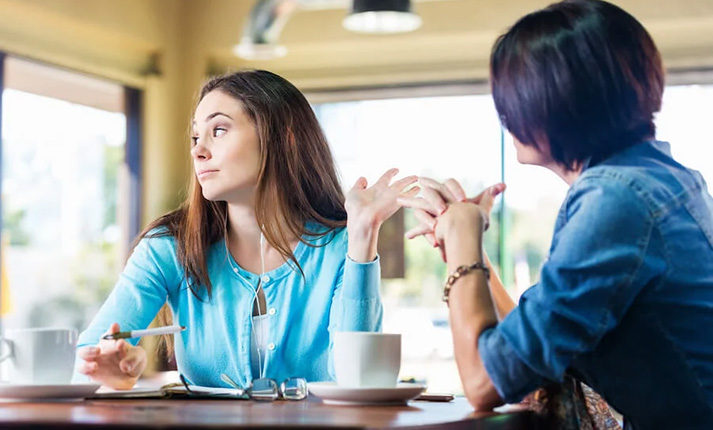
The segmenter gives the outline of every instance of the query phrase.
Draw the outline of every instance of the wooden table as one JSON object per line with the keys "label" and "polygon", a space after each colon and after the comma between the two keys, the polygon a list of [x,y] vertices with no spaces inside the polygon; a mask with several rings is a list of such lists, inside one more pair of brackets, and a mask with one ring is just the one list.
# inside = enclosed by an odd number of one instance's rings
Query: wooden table
{"label": "wooden table", "polygon": [[26,402],[0,403],[0,428],[40,429],[87,428],[133,429],[138,428],[154,429],[259,428],[267,429],[282,428],[298,428],[381,429],[393,428],[406,429],[480,429],[504,430],[539,429],[534,415],[522,408],[504,413],[484,412],[474,412],[464,398],[457,398],[454,402],[442,403],[412,401],[406,406],[329,406],[314,398],[301,401],[279,401],[271,403],[250,401],[206,400],[93,400],[70,402]]}

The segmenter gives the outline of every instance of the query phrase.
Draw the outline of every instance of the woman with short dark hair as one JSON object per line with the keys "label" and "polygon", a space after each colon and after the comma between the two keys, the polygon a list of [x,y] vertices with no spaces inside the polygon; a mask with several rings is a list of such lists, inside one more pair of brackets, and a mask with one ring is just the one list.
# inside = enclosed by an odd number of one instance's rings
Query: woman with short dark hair
{"label": "woman with short dark hair", "polygon": [[540,282],[523,294],[517,307],[508,297],[482,252],[482,237],[495,196],[505,189],[502,183],[469,200],[455,179],[442,184],[423,178],[420,183],[431,189],[421,197],[402,201],[416,210],[420,225],[408,233],[409,237],[424,235],[441,249],[451,274],[443,291],[449,305],[456,358],[467,398],[478,409],[487,409],[504,402],[516,402],[539,387],[571,376],[596,390],[625,417],[626,429],[713,429],[713,255],[713,201],[700,174],[679,164],[671,156],[669,144],[655,140],[654,113],[660,109],[664,80],[660,56],[649,34],[635,18],[617,6],[598,0],[566,0],[525,16],[497,40],[491,55],[492,94],[503,124],[514,137],[519,162],[547,167],[571,186],[559,213],[549,256],[542,267]]}

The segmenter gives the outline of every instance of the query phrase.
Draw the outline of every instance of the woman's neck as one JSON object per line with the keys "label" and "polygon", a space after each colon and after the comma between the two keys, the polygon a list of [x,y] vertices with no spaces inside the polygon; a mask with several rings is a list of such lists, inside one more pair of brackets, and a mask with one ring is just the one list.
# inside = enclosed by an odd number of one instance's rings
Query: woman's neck
{"label": "woman's neck", "polygon": [[253,205],[233,204],[228,204],[227,208],[228,222],[228,242],[233,244],[237,243],[254,244],[259,244],[261,234],[261,230],[256,219]]}
{"label": "woman's neck", "polygon": [[553,162],[543,166],[553,172],[566,182],[570,187],[574,182],[581,174],[583,170],[583,164],[579,164],[573,169],[569,169],[562,165]]}
{"label": "woman's neck", "polygon": [[[285,258],[265,240],[261,240],[262,232],[255,217],[255,213],[253,205],[228,204],[228,217],[227,246],[228,250],[238,264],[246,270],[255,273],[268,272],[280,266],[285,262]],[[298,238],[290,239],[290,248],[294,251],[298,242]]]}

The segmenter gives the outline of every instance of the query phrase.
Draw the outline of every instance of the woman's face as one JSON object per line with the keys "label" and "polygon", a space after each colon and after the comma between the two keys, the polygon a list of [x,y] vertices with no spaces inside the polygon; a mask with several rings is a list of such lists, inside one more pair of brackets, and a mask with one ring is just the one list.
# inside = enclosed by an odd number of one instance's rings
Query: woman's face
{"label": "woman's face", "polygon": [[232,202],[244,201],[252,196],[260,167],[260,145],[255,126],[245,112],[239,101],[223,92],[215,90],[207,94],[199,103],[194,114],[191,152],[195,173],[202,188],[203,195],[207,200]]}
{"label": "woman's face", "polygon": [[519,141],[515,136],[511,134],[516,151],[517,159],[519,163],[523,164],[536,165],[546,167],[553,161],[547,152],[544,152],[533,145],[526,145]]}

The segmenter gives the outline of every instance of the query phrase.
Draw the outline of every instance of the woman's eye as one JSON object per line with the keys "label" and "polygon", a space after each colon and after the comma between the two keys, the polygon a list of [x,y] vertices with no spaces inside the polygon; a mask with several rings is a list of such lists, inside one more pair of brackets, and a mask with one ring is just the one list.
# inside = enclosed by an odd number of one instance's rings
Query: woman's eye
{"label": "woman's eye", "polygon": [[213,137],[218,137],[224,134],[224,133],[228,131],[224,128],[220,127],[216,127],[213,131]]}
{"label": "woman's eye", "polygon": [[199,138],[200,137],[195,136],[193,137],[191,137],[191,144],[192,146],[196,146],[198,144]]}

